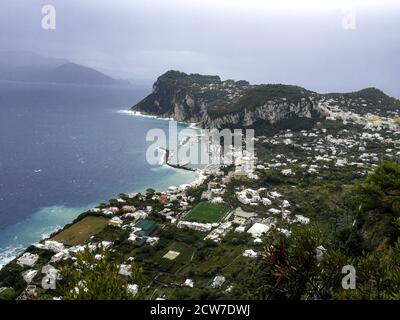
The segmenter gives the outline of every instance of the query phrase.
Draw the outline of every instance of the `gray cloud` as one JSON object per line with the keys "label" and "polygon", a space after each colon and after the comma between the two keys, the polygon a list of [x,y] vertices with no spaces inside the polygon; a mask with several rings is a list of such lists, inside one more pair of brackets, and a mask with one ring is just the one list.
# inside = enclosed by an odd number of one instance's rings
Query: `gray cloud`
{"label": "gray cloud", "polygon": [[[220,1],[172,0],[119,1],[91,0],[80,1],[74,0],[3,0],[0,5],[0,48],[8,50],[31,50],[47,56],[63,57],[122,76],[153,80],[157,76],[169,69],[220,75],[224,78],[247,79],[254,83],[288,83],[301,85],[319,91],[342,91],[353,90],[368,86],[376,86],[393,95],[400,96],[399,80],[400,32],[400,7],[392,1],[384,1],[379,4],[361,5],[355,9],[356,29],[351,31],[342,29],[342,18],[347,13],[339,7],[314,9],[310,6],[295,10],[263,6],[260,1],[252,0],[252,5],[247,5],[245,0]],[[44,4],[53,4],[57,10],[57,29],[53,31],[43,31],[40,26],[41,8]]]}

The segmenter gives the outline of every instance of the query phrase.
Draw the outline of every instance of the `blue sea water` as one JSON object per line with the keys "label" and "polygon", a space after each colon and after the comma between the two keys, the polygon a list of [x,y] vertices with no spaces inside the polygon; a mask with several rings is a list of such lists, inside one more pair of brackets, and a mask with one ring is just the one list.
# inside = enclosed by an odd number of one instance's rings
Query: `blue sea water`
{"label": "blue sea water", "polygon": [[[163,166],[152,166],[147,163],[145,156],[147,144],[145,138],[147,131],[154,128],[168,129],[168,121],[132,116],[117,112],[134,104],[149,93],[150,88],[144,87],[129,88],[17,83],[9,82],[0,82],[0,267],[24,249],[72,220],[83,211],[122,192],[142,191],[148,187],[154,187],[160,190],[172,185],[187,183],[195,178],[192,172],[178,170]],[[180,125],[180,130],[186,126]]]}

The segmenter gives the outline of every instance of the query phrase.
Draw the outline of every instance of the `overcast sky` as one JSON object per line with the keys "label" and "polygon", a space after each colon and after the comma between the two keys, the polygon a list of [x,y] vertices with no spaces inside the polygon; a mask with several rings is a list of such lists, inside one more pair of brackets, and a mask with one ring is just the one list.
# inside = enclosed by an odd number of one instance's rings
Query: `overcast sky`
{"label": "overcast sky", "polygon": [[[276,0],[105,0],[0,0],[0,50],[29,50],[48,56],[61,57],[105,71],[115,76],[154,80],[157,76],[170,69],[193,73],[219,74],[222,78],[245,79],[253,83],[280,83],[295,84],[321,92],[354,90],[369,86],[376,86],[393,95],[400,97],[400,1],[380,0]],[[42,8],[44,4],[52,4],[56,10],[56,30],[43,30],[41,26]]]}

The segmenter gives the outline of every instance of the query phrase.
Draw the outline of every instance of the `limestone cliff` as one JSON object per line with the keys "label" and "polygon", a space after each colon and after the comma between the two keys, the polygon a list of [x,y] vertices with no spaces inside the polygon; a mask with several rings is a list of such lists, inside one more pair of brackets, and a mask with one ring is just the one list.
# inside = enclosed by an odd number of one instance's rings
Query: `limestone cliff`
{"label": "limestone cliff", "polygon": [[152,93],[132,108],[134,111],[166,118],[172,118],[178,121],[196,123],[203,128],[244,127],[251,127],[256,123],[264,122],[270,124],[276,124],[289,118],[325,118],[327,108],[320,106],[339,106],[344,112],[357,110],[362,113],[378,111],[382,113],[383,111],[398,110],[400,105],[398,100],[388,97],[382,92],[374,88],[369,88],[354,93],[338,94],[319,94],[297,86],[277,84],[259,85],[251,85],[246,81],[222,80],[217,76],[210,76],[195,74],[187,74],[177,71],[170,71],[159,77],[154,84]]}

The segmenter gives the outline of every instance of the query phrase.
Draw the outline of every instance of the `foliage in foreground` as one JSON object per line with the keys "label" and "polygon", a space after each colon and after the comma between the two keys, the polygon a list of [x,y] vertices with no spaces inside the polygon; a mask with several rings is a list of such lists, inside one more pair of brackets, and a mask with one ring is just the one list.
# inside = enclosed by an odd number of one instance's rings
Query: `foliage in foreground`
{"label": "foliage in foreground", "polygon": [[[73,266],[66,267],[61,270],[61,274],[66,280],[66,287],[63,299],[68,300],[115,300],[140,299],[142,295],[143,274],[143,270],[134,263],[131,264],[131,275],[126,282],[119,274],[119,265],[110,259],[110,253],[106,250],[102,248],[100,254],[94,255],[87,246],[84,251],[77,254],[77,259]],[[139,285],[139,291],[135,294],[129,292],[128,287],[129,283]]]}
{"label": "foliage in foreground", "polygon": [[[261,297],[267,299],[400,299],[400,165],[385,161],[362,182],[355,187],[355,202],[358,206],[358,210],[355,214],[356,222],[342,242],[337,241],[338,235],[342,230],[338,230],[337,234],[329,235],[323,232],[324,228],[318,225],[301,226],[294,229],[291,236],[286,237],[278,233],[270,235],[268,244],[265,249],[257,276],[262,279],[262,284],[257,290],[262,293]],[[342,267],[349,265],[354,266],[356,273],[356,288],[344,290],[341,284],[343,278]],[[322,244],[327,250],[320,250]],[[348,246],[357,246],[357,250]]]}

